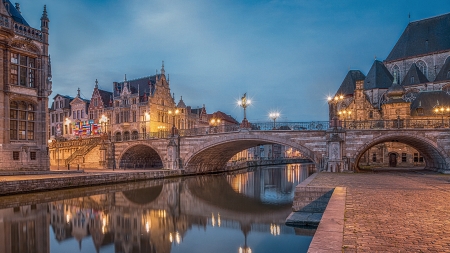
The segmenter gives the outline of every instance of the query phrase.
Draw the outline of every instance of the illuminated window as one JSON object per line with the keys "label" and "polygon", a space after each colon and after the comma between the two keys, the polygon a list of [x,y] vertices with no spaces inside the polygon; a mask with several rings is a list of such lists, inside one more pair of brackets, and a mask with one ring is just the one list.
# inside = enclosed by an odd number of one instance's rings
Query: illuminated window
{"label": "illuminated window", "polygon": [[18,102],[14,101],[10,103],[10,140],[34,140],[34,136],[35,130],[34,131],[35,121],[35,109],[32,104],[28,104],[24,102]]}
{"label": "illuminated window", "polygon": [[27,87],[34,88],[35,86],[36,70],[36,59],[16,53],[11,53],[11,61],[10,80],[11,84],[19,85]]}

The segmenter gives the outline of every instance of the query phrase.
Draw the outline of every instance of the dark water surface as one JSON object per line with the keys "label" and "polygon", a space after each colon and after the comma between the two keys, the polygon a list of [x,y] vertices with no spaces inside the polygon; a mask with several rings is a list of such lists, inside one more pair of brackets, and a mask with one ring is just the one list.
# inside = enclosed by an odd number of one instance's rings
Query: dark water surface
{"label": "dark water surface", "polygon": [[152,253],[205,252],[237,252],[267,253],[272,252],[306,252],[315,231],[285,226],[285,220],[291,211],[295,187],[312,173],[315,168],[307,164],[274,166],[222,174],[92,187],[4,197],[0,198],[0,229],[0,253],[63,253],[88,252],[119,253],[148,252]]}

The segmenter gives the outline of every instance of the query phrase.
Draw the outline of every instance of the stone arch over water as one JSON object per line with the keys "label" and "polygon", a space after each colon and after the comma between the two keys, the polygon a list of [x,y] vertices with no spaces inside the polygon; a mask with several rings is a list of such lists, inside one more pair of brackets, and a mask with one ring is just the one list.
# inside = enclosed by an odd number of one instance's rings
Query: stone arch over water
{"label": "stone arch over water", "polygon": [[443,171],[447,169],[446,159],[449,158],[445,151],[434,142],[418,135],[397,133],[393,133],[391,134],[381,135],[375,138],[371,141],[362,146],[357,149],[354,156],[355,165],[359,170],[359,162],[365,152],[367,151],[375,145],[387,142],[396,142],[404,144],[410,146],[418,151],[424,158],[426,166],[424,168],[437,171]]}
{"label": "stone arch over water", "polygon": [[289,138],[284,138],[276,136],[266,135],[247,135],[238,134],[234,135],[230,135],[215,139],[198,146],[186,156],[184,168],[189,172],[197,172],[222,170],[233,156],[243,150],[260,145],[273,144],[278,144],[288,146],[296,149],[315,164],[317,169],[319,164],[319,156],[313,151]]}
{"label": "stone arch over water", "polygon": [[160,155],[157,150],[152,147],[148,145],[142,144],[136,144],[124,150],[122,154],[119,159],[119,169],[159,169],[163,168],[163,161]]}

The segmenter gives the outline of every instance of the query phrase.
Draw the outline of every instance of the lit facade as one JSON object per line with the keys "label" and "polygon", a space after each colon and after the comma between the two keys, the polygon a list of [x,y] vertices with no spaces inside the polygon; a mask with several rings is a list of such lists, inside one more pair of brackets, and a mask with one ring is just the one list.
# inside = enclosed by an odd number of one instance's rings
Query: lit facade
{"label": "lit facade", "polygon": [[[450,13],[439,16],[409,23],[405,30],[384,62],[375,60],[367,75],[358,70],[349,71],[333,99],[329,102],[330,114],[330,122],[334,118],[338,118],[342,127],[351,128],[354,121],[374,121],[378,120],[397,121],[400,127],[403,121],[428,120],[435,122],[435,127],[450,127],[450,41],[447,35],[449,31]],[[388,142],[374,146],[367,152],[361,160],[361,165],[402,166],[424,166],[424,159],[417,150],[399,143]]]}
{"label": "lit facade", "polygon": [[48,131],[48,97],[51,93],[52,89],[50,57],[48,51],[49,21],[45,5],[41,20],[41,26],[40,30],[30,27],[21,14],[19,4],[12,5],[11,1],[7,0],[0,3],[1,49],[2,64],[0,64],[3,89],[0,92],[0,102],[4,108],[0,113],[0,158],[0,170],[49,170],[49,162],[47,149]]}

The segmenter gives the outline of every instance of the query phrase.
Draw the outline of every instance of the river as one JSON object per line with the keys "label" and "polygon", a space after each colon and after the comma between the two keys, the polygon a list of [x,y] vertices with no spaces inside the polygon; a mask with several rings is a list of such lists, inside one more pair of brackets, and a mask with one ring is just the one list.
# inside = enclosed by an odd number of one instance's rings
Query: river
{"label": "river", "polygon": [[255,253],[284,252],[306,252],[314,234],[314,229],[288,227],[284,225],[286,217],[290,214],[295,187],[315,171],[312,164],[293,164],[288,165],[264,167],[219,174],[189,177],[74,189],[35,194],[29,194],[10,196],[6,203],[16,203],[0,209],[0,252],[28,253],[70,253],[89,252],[116,253],[149,252],[153,253],[206,252],[250,252]]}

